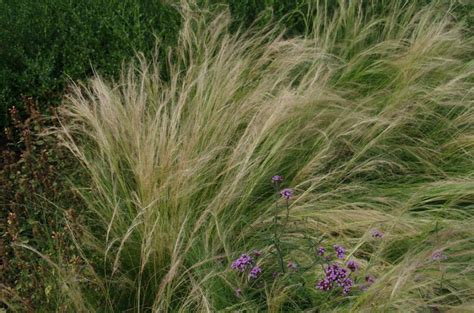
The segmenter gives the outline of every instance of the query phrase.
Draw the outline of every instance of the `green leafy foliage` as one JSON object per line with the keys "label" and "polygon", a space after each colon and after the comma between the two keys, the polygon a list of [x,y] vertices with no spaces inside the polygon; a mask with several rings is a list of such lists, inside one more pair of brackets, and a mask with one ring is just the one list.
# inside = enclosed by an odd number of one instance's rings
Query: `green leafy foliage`
{"label": "green leafy foliage", "polygon": [[128,60],[138,51],[150,52],[154,49],[157,37],[161,43],[163,49],[173,42],[179,23],[179,14],[172,6],[161,1],[109,0],[88,1],[54,0],[41,1],[27,0],[18,1],[0,1],[0,94],[0,126],[5,127],[7,120],[7,109],[14,104],[22,114],[26,111],[21,102],[21,95],[30,96],[39,101],[41,113],[51,104],[58,104],[68,81],[88,78],[95,69],[107,76],[114,76],[119,72],[121,63]]}
{"label": "green leafy foliage", "polygon": [[[42,119],[37,106],[31,98],[23,98],[27,112],[27,118],[21,120],[16,107],[10,108],[11,126],[4,131],[10,143],[2,152],[0,167],[0,206],[1,235],[0,240],[0,257],[2,265],[0,301],[7,303],[10,309],[21,308],[21,311],[33,312],[39,309],[56,308],[60,301],[55,297],[60,296],[60,289],[54,280],[50,280],[51,267],[48,261],[60,262],[71,268],[81,264],[77,252],[72,244],[66,224],[72,225],[77,222],[80,203],[67,186],[68,182],[63,173],[68,172],[79,178],[81,173],[73,173],[74,163],[58,145],[54,138],[38,135],[53,124],[51,120]],[[38,253],[22,248],[24,244],[31,245]],[[40,258],[39,253],[45,256]]]}

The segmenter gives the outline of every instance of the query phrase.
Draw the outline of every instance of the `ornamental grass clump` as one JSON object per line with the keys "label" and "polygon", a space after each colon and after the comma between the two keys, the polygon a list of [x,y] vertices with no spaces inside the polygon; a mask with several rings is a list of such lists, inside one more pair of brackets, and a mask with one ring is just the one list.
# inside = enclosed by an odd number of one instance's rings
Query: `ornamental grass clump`
{"label": "ornamental grass clump", "polygon": [[[74,312],[138,312],[241,311],[258,312],[344,311],[403,312],[472,309],[474,282],[473,204],[474,194],[474,126],[472,37],[442,3],[394,0],[381,3],[373,1],[317,1],[307,8],[307,35],[292,39],[271,25],[260,31],[229,31],[231,21],[227,12],[200,11],[182,0],[183,23],[177,46],[166,55],[166,62],[141,57],[123,70],[119,81],[108,81],[97,75],[87,82],[71,86],[60,116],[62,125],[54,131],[80,163],[87,182],[73,186],[76,194],[81,196],[86,206],[80,236],[72,237],[83,265],[78,272],[63,264],[54,263],[53,277],[61,282],[61,305]],[[321,284],[327,291],[314,287],[326,277],[326,269],[334,264],[346,270],[346,280],[341,278]],[[257,247],[261,253],[257,263],[232,269],[230,264],[244,252],[255,261],[251,251]],[[430,256],[435,249],[449,250],[449,258],[434,262]],[[376,225],[386,235],[372,239],[370,231]],[[353,272],[345,266],[352,259],[360,268]],[[255,280],[248,275],[257,264],[260,269]],[[376,278],[369,288],[366,274]],[[288,262],[296,263],[296,270],[288,270]],[[334,250],[334,244],[345,248],[344,253]],[[270,178],[284,172],[284,178]]]}

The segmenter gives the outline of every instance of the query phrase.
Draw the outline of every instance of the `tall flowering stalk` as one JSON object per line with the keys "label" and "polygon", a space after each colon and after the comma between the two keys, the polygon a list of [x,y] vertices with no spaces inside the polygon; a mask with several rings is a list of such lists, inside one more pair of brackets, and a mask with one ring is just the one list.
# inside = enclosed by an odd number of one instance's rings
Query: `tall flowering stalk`
{"label": "tall flowering stalk", "polygon": [[278,229],[278,202],[279,198],[278,195],[278,191],[280,187],[280,183],[281,183],[283,179],[280,175],[276,175],[272,177],[272,181],[275,191],[275,209],[274,213],[273,234],[273,244],[277,252],[278,261],[279,261],[280,270],[284,273],[286,270],[284,265],[283,254],[281,250],[279,238],[277,231]]}
{"label": "tall flowering stalk", "polygon": [[286,218],[284,227],[286,227],[287,224],[289,220],[289,201],[293,195],[293,190],[288,188],[284,188],[280,193],[280,194],[286,201]]}

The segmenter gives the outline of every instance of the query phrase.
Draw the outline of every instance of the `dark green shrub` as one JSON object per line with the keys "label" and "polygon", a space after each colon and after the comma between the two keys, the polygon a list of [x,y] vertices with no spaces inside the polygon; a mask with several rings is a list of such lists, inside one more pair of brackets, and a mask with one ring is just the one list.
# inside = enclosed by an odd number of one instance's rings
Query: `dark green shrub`
{"label": "dark green shrub", "polygon": [[85,78],[91,75],[94,69],[106,75],[115,75],[120,68],[121,62],[128,59],[138,51],[151,51],[156,45],[155,35],[161,40],[163,48],[172,42],[179,26],[179,15],[175,8],[160,1],[134,0],[48,0],[43,1],[21,0],[17,1],[0,1],[0,126],[5,127],[7,120],[7,109],[15,104],[21,113],[25,112],[20,100],[22,95],[32,97],[41,103],[40,112],[49,105],[58,103],[69,79],[76,80]]}

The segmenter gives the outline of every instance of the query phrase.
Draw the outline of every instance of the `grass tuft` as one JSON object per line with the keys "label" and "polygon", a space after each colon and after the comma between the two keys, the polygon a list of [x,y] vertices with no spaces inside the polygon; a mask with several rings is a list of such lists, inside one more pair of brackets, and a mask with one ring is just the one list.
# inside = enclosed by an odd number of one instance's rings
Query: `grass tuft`
{"label": "grass tuft", "polygon": [[[89,217],[77,244],[87,262],[86,269],[74,280],[79,286],[64,288],[76,310],[95,307],[105,311],[260,311],[299,311],[314,308],[321,311],[394,311],[412,312],[429,309],[468,309],[473,304],[474,275],[473,268],[474,154],[473,63],[467,61],[474,44],[459,22],[435,3],[421,7],[414,2],[390,1],[383,7],[340,1],[334,9],[317,0],[307,13],[307,36],[289,39],[271,27],[256,32],[229,32],[231,20],[227,11],[216,14],[196,10],[192,5],[182,4],[183,23],[177,47],[170,52],[167,65],[140,57],[123,71],[119,81],[107,81],[97,75],[85,85],[74,85],[62,111],[62,126],[54,131],[81,163],[90,180],[90,186],[76,186],[87,205]],[[277,173],[285,177],[284,185],[294,188],[296,194],[290,205],[289,229],[284,239],[298,246],[302,232],[314,239],[323,237],[326,244],[341,243],[378,279],[366,292],[330,297],[316,289],[317,273],[308,276],[303,294],[297,286],[268,283],[257,293],[234,296],[240,281],[228,266],[240,253],[254,249],[270,252],[269,237],[274,207],[270,178]],[[310,252],[287,251],[292,260],[305,260]],[[448,259],[434,263],[431,254],[441,248]],[[384,237],[375,242],[369,233],[372,228],[384,230]],[[165,67],[170,80],[160,78]]]}

